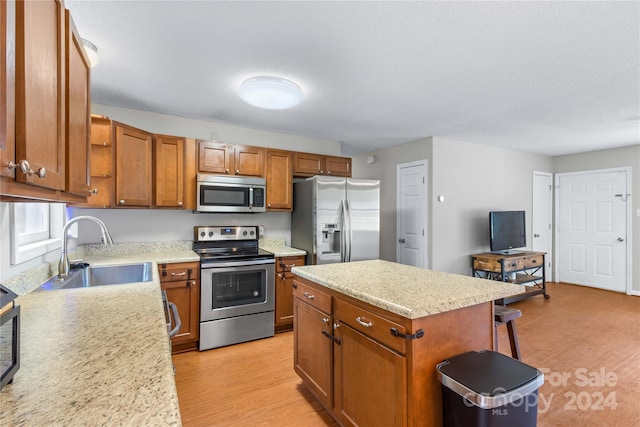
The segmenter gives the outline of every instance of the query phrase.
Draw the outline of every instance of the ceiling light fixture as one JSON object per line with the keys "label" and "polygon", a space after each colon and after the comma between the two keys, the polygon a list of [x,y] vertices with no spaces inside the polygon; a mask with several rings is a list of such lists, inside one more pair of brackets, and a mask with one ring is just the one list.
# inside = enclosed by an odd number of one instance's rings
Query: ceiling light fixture
{"label": "ceiling light fixture", "polygon": [[259,76],[245,80],[241,85],[238,92],[241,99],[249,104],[260,108],[276,110],[287,109],[296,106],[302,101],[303,93],[298,85],[289,80],[277,77],[265,76]]}
{"label": "ceiling light fixture", "polygon": [[85,52],[88,54],[89,64],[91,68],[95,67],[99,61],[98,50],[96,46],[91,42],[87,39],[81,38],[82,43],[85,48]]}

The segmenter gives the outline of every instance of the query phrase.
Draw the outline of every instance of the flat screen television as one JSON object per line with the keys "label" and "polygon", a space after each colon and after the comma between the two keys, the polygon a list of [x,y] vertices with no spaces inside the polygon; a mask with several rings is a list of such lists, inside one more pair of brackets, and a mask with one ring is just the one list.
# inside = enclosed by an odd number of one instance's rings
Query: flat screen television
{"label": "flat screen television", "polygon": [[526,234],[525,211],[493,211],[489,213],[490,231],[490,246],[492,252],[511,253],[518,253],[512,250],[526,247]]}

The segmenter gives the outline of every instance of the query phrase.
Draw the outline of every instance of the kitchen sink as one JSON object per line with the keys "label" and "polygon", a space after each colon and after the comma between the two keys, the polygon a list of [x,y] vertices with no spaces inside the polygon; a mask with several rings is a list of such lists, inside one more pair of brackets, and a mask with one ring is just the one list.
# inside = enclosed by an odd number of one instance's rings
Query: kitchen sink
{"label": "kitchen sink", "polygon": [[67,289],[132,283],[139,282],[147,282],[152,280],[152,262],[144,262],[146,263],[123,264],[115,265],[91,266],[84,268],[72,270],[70,276],[62,280],[59,276],[54,276],[35,290],[40,291]]}

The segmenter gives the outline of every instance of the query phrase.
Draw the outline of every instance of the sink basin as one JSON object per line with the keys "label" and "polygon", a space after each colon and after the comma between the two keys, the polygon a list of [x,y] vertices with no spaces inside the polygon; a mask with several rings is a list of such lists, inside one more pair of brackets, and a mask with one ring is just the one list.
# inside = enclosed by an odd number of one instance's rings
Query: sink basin
{"label": "sink basin", "polygon": [[140,282],[147,282],[152,280],[152,263],[146,262],[144,263],[124,264],[114,265],[92,266],[82,269],[73,270],[70,276],[62,280],[57,276],[55,276],[35,290],[40,291],[102,286]]}

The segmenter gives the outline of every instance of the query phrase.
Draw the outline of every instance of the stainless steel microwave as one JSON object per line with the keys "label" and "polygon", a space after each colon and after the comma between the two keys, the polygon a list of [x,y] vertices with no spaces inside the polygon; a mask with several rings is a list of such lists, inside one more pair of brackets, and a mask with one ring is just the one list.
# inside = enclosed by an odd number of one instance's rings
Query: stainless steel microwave
{"label": "stainless steel microwave", "polygon": [[197,174],[197,204],[196,209],[198,212],[213,213],[252,213],[265,212],[266,196],[266,182],[264,178],[252,177],[244,177],[204,174]]}

